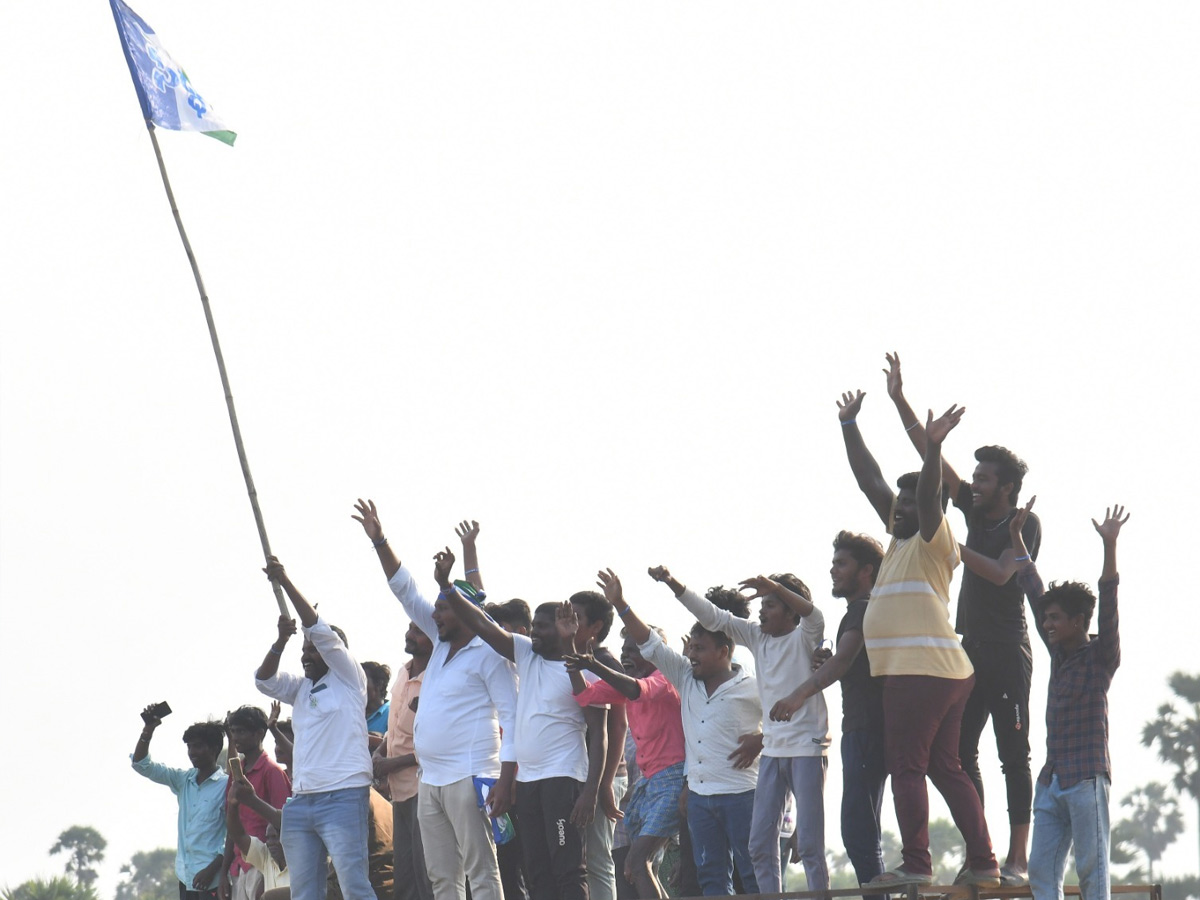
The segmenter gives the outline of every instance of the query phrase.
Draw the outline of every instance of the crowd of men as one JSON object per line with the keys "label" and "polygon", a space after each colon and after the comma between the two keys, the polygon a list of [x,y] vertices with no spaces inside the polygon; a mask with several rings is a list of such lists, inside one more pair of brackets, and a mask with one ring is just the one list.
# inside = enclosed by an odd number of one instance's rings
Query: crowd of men
{"label": "crowd of men", "polygon": [[[679,841],[681,893],[712,896],[779,892],[787,855],[803,865],[809,890],[827,889],[824,787],[831,741],[823,690],[841,683],[842,842],[860,883],[880,890],[932,882],[927,781],[941,793],[967,846],[959,882],[983,887],[1029,883],[1037,900],[1060,898],[1071,847],[1085,900],[1109,897],[1107,688],[1119,663],[1116,542],[1127,515],[1115,506],[1094,526],[1103,544],[1097,636],[1088,635],[1098,598],[1081,582],[1043,585],[1036,567],[1042,532],[1031,501],[1018,504],[1027,466],[1003,446],[980,447],[970,482],[942,459],[942,445],[964,414],[957,406],[921,422],[904,397],[898,356],[888,355],[887,388],[922,465],[890,485],[868,449],[858,425],[864,392],[844,393],[837,411],[851,471],[891,538],[886,549],[870,536],[842,529],[833,539],[832,594],[847,603],[832,643],[807,584],[791,573],[749,578],[733,589],[692,590],[662,565],[648,570],[695,620],[680,650],[631,606],[616,573],[602,569],[595,589],[531,608],[521,599],[487,603],[476,547],[478,523],[459,524],[465,578],[454,581],[455,554],[447,547],[435,555],[436,598],[429,599],[389,543],[374,502],[359,500],[354,511],[409,619],[404,654],[388,699],[389,667],[352,658],[344,633],[317,614],[276,558],[263,571],[285,591],[303,630],[300,674],[280,672],[280,661],[298,623],[286,614],[254,677],[258,689],[274,701],[270,714],[243,706],[221,723],[197,723],[183,734],[192,768],[176,770],[151,760],[147,751],[162,712],[151,706],[132,758],[135,771],[170,787],[179,799],[178,879],[181,900],[320,900],[330,888],[349,900],[598,900],[665,897],[657,866],[669,841]],[[1000,864],[984,817],[978,743],[990,718],[1004,777],[1010,827],[1006,857]],[[1030,764],[1029,705],[1033,660],[1024,611],[1026,599],[1051,660],[1044,764],[1034,785]],[[881,853],[881,809],[889,775],[903,856],[888,869]],[[957,543],[945,514],[950,501],[965,515],[966,541]],[[960,561],[964,568],[955,624],[950,621],[950,581]],[[619,662],[603,645],[618,623],[622,642]],[[267,731],[274,733],[277,763],[262,748]],[[292,707],[291,721],[279,721],[280,703]],[[228,774],[219,763],[228,736]]]}

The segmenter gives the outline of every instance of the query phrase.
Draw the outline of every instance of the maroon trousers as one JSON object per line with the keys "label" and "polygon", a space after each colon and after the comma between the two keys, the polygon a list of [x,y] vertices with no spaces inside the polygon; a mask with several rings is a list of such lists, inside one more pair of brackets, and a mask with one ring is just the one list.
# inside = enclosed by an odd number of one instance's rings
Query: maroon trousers
{"label": "maroon trousers", "polygon": [[927,775],[944,799],[966,844],[969,867],[977,871],[994,871],[997,867],[979,795],[961,766],[958,753],[962,714],[974,683],[974,676],[959,680],[927,676],[887,676],[884,689],[885,755],[903,847],[903,868],[910,873],[932,875],[928,828],[928,796],[926,782]]}

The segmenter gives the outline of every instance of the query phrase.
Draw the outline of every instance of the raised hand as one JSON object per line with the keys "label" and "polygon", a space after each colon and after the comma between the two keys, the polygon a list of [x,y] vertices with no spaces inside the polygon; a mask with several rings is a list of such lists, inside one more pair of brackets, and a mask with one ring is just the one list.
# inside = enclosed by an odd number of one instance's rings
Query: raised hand
{"label": "raised hand", "polygon": [[890,398],[894,400],[903,396],[903,390],[900,359],[898,353],[886,353],[885,357],[889,367],[883,371],[887,377],[887,392]]}
{"label": "raised hand", "polygon": [[1034,494],[1023,507],[1015,509],[1013,514],[1009,522],[1009,530],[1014,546],[1017,546],[1018,539],[1022,536],[1024,527],[1037,498]]}
{"label": "raised hand", "polygon": [[557,605],[555,612],[555,625],[563,647],[571,649],[574,645],[574,638],[579,626],[578,617],[572,604],[567,600]]}
{"label": "raised hand", "polygon": [[861,408],[865,393],[858,389],[855,393],[847,392],[843,392],[841,401],[837,401],[839,421],[847,423],[855,420]]}
{"label": "raised hand", "polygon": [[435,565],[434,573],[435,579],[439,586],[444,590],[450,588],[450,582],[449,575],[453,568],[455,561],[455,556],[448,546],[442,550],[437,552],[434,557]]}
{"label": "raised hand", "polygon": [[658,582],[667,582],[671,577],[671,572],[664,566],[657,566],[648,569],[648,573],[651,578]]}
{"label": "raised hand", "polygon": [[268,730],[274,729],[278,722],[281,711],[281,702],[277,700],[273,700],[270,706],[270,710],[267,722]]}
{"label": "raised hand", "polygon": [[158,704],[156,703],[151,703],[144,708],[141,715],[146,727],[154,730],[162,724],[162,718],[156,715],[152,712]]}
{"label": "raised hand", "polygon": [[927,440],[935,444],[940,445],[948,435],[958,424],[965,412],[965,407],[959,407],[955,404],[935,420],[932,410],[928,410],[926,429]]}
{"label": "raised hand", "polygon": [[244,804],[249,803],[258,797],[253,786],[244,776],[239,779],[235,779],[231,782],[229,795],[238,802]]}
{"label": "raised hand", "polygon": [[773,580],[766,576],[761,575],[754,576],[739,583],[739,589],[746,591],[754,591],[748,599],[758,599],[774,593],[778,591],[778,586]]}
{"label": "raised hand", "polygon": [[622,587],[620,580],[611,569],[598,571],[597,576],[598,580],[597,584],[602,588],[605,598],[616,608],[621,608],[625,606]]}
{"label": "raised hand", "polygon": [[[564,653],[563,658],[566,668],[568,672],[577,672],[590,671],[596,660],[591,653]],[[565,636],[563,636],[564,643],[569,639]]]}
{"label": "raised hand", "polygon": [[281,614],[277,622],[278,637],[280,642],[287,642],[297,631],[297,627],[296,620],[286,615]]}
{"label": "raised hand", "polygon": [[474,544],[480,530],[479,522],[472,520],[463,520],[455,529],[456,533],[464,547],[470,544]]}
{"label": "raised hand", "polygon": [[281,583],[287,579],[286,571],[283,565],[276,556],[273,555],[268,557],[267,566],[262,570],[267,576],[270,581],[274,583]]}
{"label": "raised hand", "polygon": [[1093,517],[1092,522],[1097,532],[1105,542],[1115,542],[1121,529],[1130,516],[1122,505],[1115,505],[1106,509],[1106,513],[1103,522],[1097,522]]}
{"label": "raised hand", "polygon": [[374,502],[369,499],[365,501],[359,498],[355,504],[358,515],[352,514],[352,518],[360,523],[368,537],[374,542],[379,541],[383,538],[383,530]]}

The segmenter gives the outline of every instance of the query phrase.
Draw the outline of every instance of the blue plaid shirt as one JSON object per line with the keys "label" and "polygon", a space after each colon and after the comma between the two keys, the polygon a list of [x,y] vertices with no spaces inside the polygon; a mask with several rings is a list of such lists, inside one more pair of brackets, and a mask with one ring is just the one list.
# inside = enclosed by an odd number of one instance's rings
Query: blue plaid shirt
{"label": "blue plaid shirt", "polygon": [[1038,632],[1052,655],[1046,714],[1047,730],[1047,758],[1037,780],[1044,785],[1050,785],[1052,776],[1058,775],[1060,788],[1068,788],[1084,780],[1100,776],[1111,777],[1107,691],[1120,661],[1117,592],[1119,577],[1101,580],[1099,584],[1098,613],[1098,634],[1071,653],[1049,646],[1042,625],[1042,597],[1045,591],[1035,564],[1029,561],[1018,574],[1019,582],[1029,598]]}

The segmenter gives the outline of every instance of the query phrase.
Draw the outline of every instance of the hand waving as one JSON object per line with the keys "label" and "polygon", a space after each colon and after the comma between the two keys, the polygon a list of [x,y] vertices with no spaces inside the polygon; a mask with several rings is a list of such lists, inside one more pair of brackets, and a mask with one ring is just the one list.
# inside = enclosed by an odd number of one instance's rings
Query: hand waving
{"label": "hand waving", "polygon": [[865,393],[859,389],[855,393],[847,392],[843,392],[841,401],[837,401],[839,420],[844,423],[855,421],[861,408]]}
{"label": "hand waving", "polygon": [[359,498],[354,506],[359,515],[352,515],[352,518],[360,523],[368,537],[374,542],[382,540],[383,534],[382,526],[374,502],[369,499],[365,501]]}
{"label": "hand waving", "polygon": [[1106,514],[1102,523],[1092,519],[1096,531],[1105,542],[1115,541],[1122,527],[1129,519],[1129,515],[1121,505],[1115,505],[1106,509]]}

